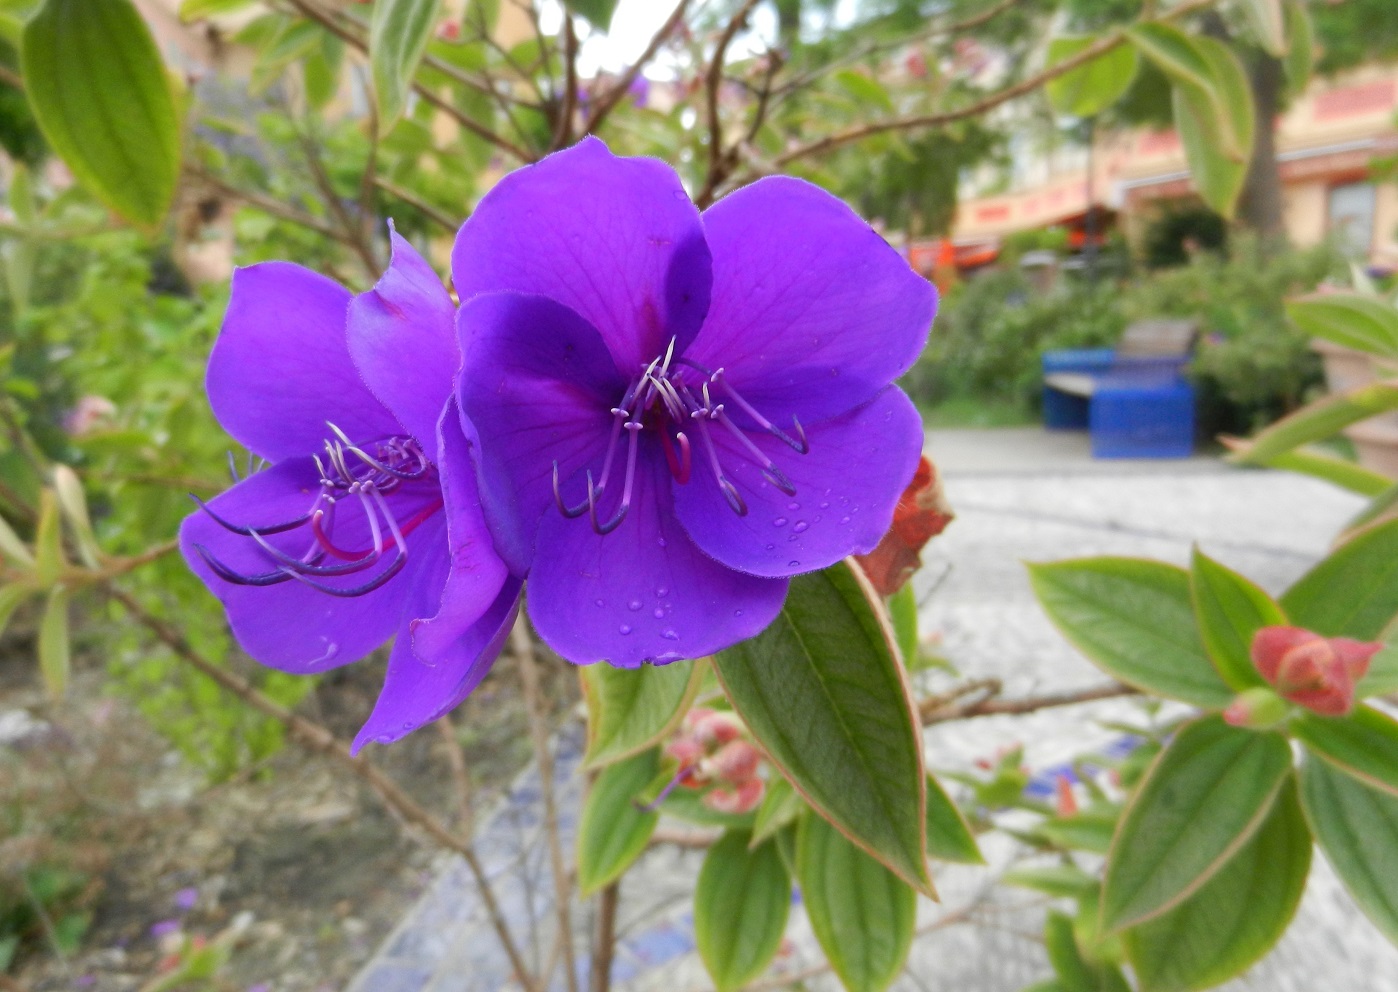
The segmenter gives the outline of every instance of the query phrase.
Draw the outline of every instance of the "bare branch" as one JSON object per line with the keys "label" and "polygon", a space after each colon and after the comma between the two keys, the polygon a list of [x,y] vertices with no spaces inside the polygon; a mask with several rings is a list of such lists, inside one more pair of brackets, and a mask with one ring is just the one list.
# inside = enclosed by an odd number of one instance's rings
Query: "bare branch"
{"label": "bare branch", "polygon": [[584,133],[594,133],[629,91],[632,85],[683,21],[691,0],[680,0],[671,15],[651,39],[647,47],[636,61],[630,65],[614,85],[596,101],[595,106],[584,125]]}
{"label": "bare branch", "polygon": [[1075,705],[1104,699],[1140,695],[1139,689],[1116,682],[1083,690],[1010,700],[997,700],[993,698],[982,698],[965,705],[926,709],[921,709],[922,723],[927,725],[994,715],[1020,715],[1044,709]]}
{"label": "bare branch", "polygon": [[573,118],[576,110],[578,97],[578,80],[577,69],[578,43],[573,18],[565,10],[563,21],[563,33],[564,39],[563,58],[565,81],[563,99],[558,111],[551,148],[558,151],[572,142]]}
{"label": "bare branch", "polygon": [[709,162],[705,189],[715,190],[723,180],[721,173],[724,166],[725,157],[722,135],[722,122],[719,106],[723,76],[723,67],[726,51],[738,32],[744,25],[749,14],[760,0],[745,0],[726,25],[719,39],[707,70],[706,87],[709,140]]}
{"label": "bare branch", "polygon": [[240,189],[229,184],[196,164],[186,162],[185,171],[213,189],[230,198],[238,200],[271,216],[297,224],[341,244],[347,243],[342,232],[297,209],[259,192]]}
{"label": "bare branch", "polygon": [[616,922],[619,897],[619,882],[614,882],[604,887],[599,896],[597,918],[592,950],[589,992],[609,992],[610,987],[612,963],[616,939]]}
{"label": "bare branch", "polygon": [[454,234],[462,222],[454,220],[412,192],[378,175],[374,180],[378,188],[420,212],[448,233]]}

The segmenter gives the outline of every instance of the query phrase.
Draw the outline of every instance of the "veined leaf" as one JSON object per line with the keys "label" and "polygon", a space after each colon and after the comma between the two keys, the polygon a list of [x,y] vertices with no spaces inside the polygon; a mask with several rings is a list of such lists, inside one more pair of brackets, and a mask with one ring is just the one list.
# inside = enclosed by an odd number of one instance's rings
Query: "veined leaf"
{"label": "veined leaf", "polygon": [[1308,759],[1301,768],[1301,798],[1306,817],[1326,857],[1357,904],[1392,943],[1398,944],[1398,795],[1372,788],[1322,760]]}
{"label": "veined leaf", "polygon": [[1281,0],[1245,0],[1242,6],[1260,46],[1269,54],[1277,58],[1283,58],[1288,51],[1287,36],[1287,20]]}
{"label": "veined leaf", "polygon": [[50,697],[55,700],[64,697],[70,680],[71,668],[68,603],[69,593],[63,585],[57,585],[50,590],[38,633],[38,652],[41,674]]}
{"label": "veined leaf", "polygon": [[773,839],[750,850],[748,833],[730,830],[710,848],[699,874],[695,891],[694,926],[695,940],[701,959],[719,992],[739,989],[764,971],[775,956],[783,937],[791,899],[791,880]]}
{"label": "veined leaf", "polygon": [[1249,456],[1250,441],[1232,440],[1227,443],[1231,451],[1228,460],[1235,462],[1250,462],[1268,467],[1311,475],[1360,495],[1373,498],[1385,493],[1395,487],[1392,479],[1364,467],[1353,461],[1324,454],[1314,449],[1304,448],[1280,453],[1263,460],[1254,460]]}
{"label": "veined leaf", "polygon": [[377,0],[373,7],[370,25],[369,49],[374,88],[378,101],[380,131],[386,133],[403,112],[415,73],[436,23],[440,0]]}
{"label": "veined leaf", "polygon": [[1122,816],[1108,856],[1102,902],[1102,927],[1108,931],[1134,925],[1168,910],[1205,884],[1247,841],[1262,823],[1291,769],[1291,752],[1285,737],[1273,732],[1257,732],[1231,727],[1214,715],[1185,726],[1157,759]]}
{"label": "veined leaf", "polygon": [[1191,589],[1203,642],[1220,674],[1231,687],[1239,691],[1266,684],[1251,660],[1250,648],[1253,637],[1263,627],[1287,624],[1286,615],[1266,592],[1247,579],[1203,554],[1196,547],[1193,553],[1191,576]]}
{"label": "veined leaf", "polygon": [[985,864],[984,859],[964,816],[933,775],[928,774],[927,783],[927,851],[930,856],[947,861],[971,864]]}
{"label": "veined leaf", "polygon": [[1099,882],[1095,877],[1073,864],[1018,868],[1005,873],[999,880],[1004,884],[1030,889],[1057,898],[1080,898],[1098,886]]}
{"label": "veined leaf", "polygon": [[1201,889],[1169,911],[1124,933],[1127,957],[1136,973],[1141,992],[1189,992],[1213,988],[1247,969],[1271,950],[1294,916],[1304,890],[1312,853],[1312,842],[1296,796],[1294,780],[1288,779],[1266,820],[1247,843],[1223,865]]}
{"label": "veined leaf", "polygon": [[762,843],[785,827],[793,823],[806,807],[801,797],[784,778],[778,775],[767,783],[763,801],[756,811],[751,842],[754,846]]}
{"label": "veined leaf", "polygon": [[[1255,122],[1251,93],[1245,72],[1234,54],[1222,43],[1207,37],[1193,39],[1213,67],[1216,80],[1211,94],[1188,85],[1175,85],[1172,95],[1173,115],[1197,190],[1209,206],[1225,217],[1231,218],[1243,186],[1254,136]],[[1225,103],[1223,114],[1212,94],[1220,94]]]}
{"label": "veined leaf", "polygon": [[[1131,45],[1120,45],[1046,83],[1045,92],[1053,108],[1060,113],[1083,118],[1095,117],[1119,100],[1130,87],[1135,78],[1139,63],[1138,51]],[[1094,36],[1056,38],[1049,42],[1046,62],[1051,66],[1078,54],[1101,40]]]}
{"label": "veined leaf", "polygon": [[1398,613],[1398,519],[1378,525],[1356,536],[1333,552],[1304,575],[1283,594],[1279,604],[1295,625],[1328,637],[1342,636],[1363,640],[1377,640]]}
{"label": "veined leaf", "polygon": [[1364,352],[1398,360],[1398,310],[1382,301],[1356,293],[1333,293],[1307,296],[1288,300],[1286,304],[1287,315],[1304,333]]}
{"label": "veined leaf", "polygon": [[659,756],[655,750],[649,750],[602,770],[590,789],[580,817],[577,844],[577,862],[578,884],[583,896],[590,895],[618,878],[644,850],[659,818],[658,811],[646,811],[636,805],[637,798],[656,776]]}
{"label": "veined leaf", "polygon": [[714,668],[728,697],[763,749],[814,809],[917,888],[931,891],[924,848],[925,778],[921,758],[920,730],[906,677],[891,641],[891,634],[873,600],[877,595],[852,565],[844,561],[823,571],[793,577],[782,613],[764,632],[717,655]]}
{"label": "veined leaf", "polygon": [[7,559],[23,568],[32,568],[35,564],[35,560],[27,547],[4,518],[0,516],[0,560]]}
{"label": "veined leaf", "polygon": [[1238,76],[1246,90],[1246,77],[1226,46],[1212,38],[1189,34],[1170,25],[1159,22],[1147,22],[1130,27],[1126,33],[1137,49],[1169,77],[1177,93],[1187,93],[1197,109],[1199,120],[1213,124],[1216,131],[1216,149],[1229,161],[1245,164],[1251,144],[1252,105],[1250,98],[1244,106],[1232,102],[1237,96]]}
{"label": "veined leaf", "polygon": [[1138,688],[1206,708],[1224,708],[1235,695],[1209,661],[1194,617],[1188,573],[1161,562],[1123,558],[1088,558],[1028,566],[1033,590],[1049,618],[1079,650],[1108,674]]}
{"label": "veined leaf", "polygon": [[173,198],[179,173],[181,133],[175,100],[158,50],[142,17],[128,0],[47,0],[25,26],[20,56],[27,97],[46,138],[77,179],[117,213],[138,224],[153,228],[163,219]]}
{"label": "veined leaf", "polygon": [[1344,428],[1378,414],[1398,408],[1398,382],[1385,382],[1369,384],[1344,393],[1330,395],[1304,407],[1274,423],[1253,437],[1233,459],[1239,463],[1264,464],[1270,459],[1304,445],[1331,437]]}
{"label": "veined leaf", "polygon": [[1291,724],[1294,734],[1309,751],[1370,786],[1398,796],[1398,722],[1368,706],[1360,706],[1347,718],[1328,718],[1306,713],[1300,715]]}
{"label": "veined leaf", "polygon": [[57,499],[52,489],[47,488],[41,489],[39,515],[35,531],[34,552],[36,581],[42,586],[50,586],[55,583],[66,562],[62,544],[61,517]]}
{"label": "veined leaf", "polygon": [[834,81],[861,104],[872,105],[890,114],[894,112],[894,104],[887,90],[882,84],[865,73],[854,70],[843,70],[834,74]]}
{"label": "veined leaf", "polygon": [[917,660],[919,648],[919,635],[917,605],[911,582],[907,582],[888,598],[888,612],[900,655],[906,667],[912,668]]}
{"label": "veined leaf", "polygon": [[1398,644],[1389,643],[1385,648],[1372,657],[1368,671],[1356,686],[1356,697],[1361,699],[1398,692]]}
{"label": "veined leaf", "polygon": [[797,843],[797,877],[814,934],[848,992],[884,992],[904,966],[911,945],[916,915],[916,892],[884,866],[852,844],[821,817],[807,816],[801,822]]}
{"label": "veined leaf", "polygon": [[1086,959],[1079,946],[1073,920],[1063,913],[1051,910],[1047,913],[1045,929],[1045,944],[1050,962],[1059,978],[1061,988],[1075,992],[1130,992],[1130,988],[1119,968],[1114,965]]}
{"label": "veined leaf", "polygon": [[645,665],[635,669],[622,669],[603,664],[591,665],[580,669],[584,698],[588,709],[587,744],[584,767],[596,768],[639,752],[658,742],[674,730],[692,702],[707,665],[705,660],[693,662],[678,662],[663,666]]}
{"label": "veined leaf", "polygon": [[1287,93],[1294,97],[1304,92],[1310,82],[1316,49],[1313,23],[1306,5],[1300,0],[1284,0],[1285,27],[1288,41],[1287,53],[1283,61],[1287,79]]}
{"label": "veined leaf", "polygon": [[600,31],[607,32],[619,0],[565,0],[565,6],[577,15],[581,16]]}

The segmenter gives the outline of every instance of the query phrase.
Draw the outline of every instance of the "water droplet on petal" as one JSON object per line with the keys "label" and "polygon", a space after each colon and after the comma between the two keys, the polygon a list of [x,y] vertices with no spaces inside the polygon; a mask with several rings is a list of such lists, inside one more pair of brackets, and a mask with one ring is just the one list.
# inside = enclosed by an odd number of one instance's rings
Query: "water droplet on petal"
{"label": "water droplet on petal", "polygon": [[800,509],[800,503],[792,501],[788,504],[787,509],[794,512]]}
{"label": "water droplet on petal", "polygon": [[656,597],[662,597],[668,594],[668,587],[662,585],[656,588],[655,593]]}
{"label": "water droplet on petal", "polygon": [[639,599],[633,599],[628,604],[628,608],[632,611],[636,611],[640,610],[643,604]]}
{"label": "water droplet on petal", "polygon": [[662,619],[666,614],[666,610],[660,607],[658,607],[653,610],[653,616],[657,619]]}
{"label": "water droplet on petal", "polygon": [[605,602],[603,599],[599,598],[595,600],[595,605],[598,607],[605,607]]}
{"label": "water droplet on petal", "polygon": [[765,545],[765,550],[770,551],[774,550],[775,546],[774,544],[769,543]]}
{"label": "water droplet on petal", "polygon": [[627,624],[623,624],[619,626],[618,630],[621,635],[629,635],[632,631],[632,627]]}
{"label": "water droplet on petal", "polygon": [[819,509],[826,509],[830,505],[828,501],[822,501],[819,505]]}
{"label": "water droplet on petal", "polygon": [[405,721],[402,726],[404,731],[411,731],[415,725],[411,721]]}
{"label": "water droplet on petal", "polygon": [[743,615],[744,611],[740,609],[734,610],[733,615],[736,617],[740,617]]}
{"label": "water droplet on petal", "polygon": [[788,562],[788,567],[796,568],[800,565],[799,561],[793,560]]}
{"label": "water droplet on petal", "polygon": [[794,533],[798,534],[808,530],[809,524],[803,520],[797,522],[792,529]]}
{"label": "water droplet on petal", "polygon": [[845,516],[840,519],[840,524],[845,525],[849,523],[851,519],[849,516]]}
{"label": "water droplet on petal", "polygon": [[662,638],[670,640],[679,640],[679,635],[672,629],[667,629],[661,633]]}
{"label": "water droplet on petal", "polygon": [[667,541],[665,537],[662,536],[657,539],[658,541],[658,545],[663,548],[667,546]]}
{"label": "water droplet on petal", "polygon": [[778,517],[773,520],[773,525],[779,527],[785,526],[788,522],[787,518],[783,517]]}

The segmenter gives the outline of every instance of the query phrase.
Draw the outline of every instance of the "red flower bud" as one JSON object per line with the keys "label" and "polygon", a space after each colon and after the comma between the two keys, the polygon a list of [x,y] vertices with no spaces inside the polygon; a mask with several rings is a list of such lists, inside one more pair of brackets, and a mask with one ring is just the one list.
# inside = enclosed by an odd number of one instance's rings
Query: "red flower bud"
{"label": "red flower bud", "polygon": [[762,800],[765,787],[763,780],[759,778],[752,778],[732,788],[721,787],[713,789],[704,795],[702,802],[710,808],[722,813],[741,814],[749,812],[756,808]]}
{"label": "red flower bud", "polygon": [[711,777],[722,779],[735,784],[743,783],[755,777],[761,754],[754,745],[742,740],[734,740],[727,743],[710,759],[702,765],[704,772]]}
{"label": "red flower bud", "polygon": [[1384,647],[1381,643],[1357,641],[1349,638],[1325,638],[1313,632],[1294,627],[1274,626],[1259,630],[1252,641],[1251,658],[1259,673],[1285,699],[1325,716],[1344,716],[1353,709],[1355,685],[1367,672],[1371,657]]}
{"label": "red flower bud", "polygon": [[1055,786],[1056,798],[1056,814],[1061,817],[1070,817],[1078,813],[1079,809],[1072,787],[1072,782],[1068,775],[1060,773],[1057,777]]}
{"label": "red flower bud", "polygon": [[742,723],[736,715],[730,712],[699,708],[687,715],[685,722],[696,739],[706,748],[718,744],[724,744],[734,740],[740,736],[742,729]]}

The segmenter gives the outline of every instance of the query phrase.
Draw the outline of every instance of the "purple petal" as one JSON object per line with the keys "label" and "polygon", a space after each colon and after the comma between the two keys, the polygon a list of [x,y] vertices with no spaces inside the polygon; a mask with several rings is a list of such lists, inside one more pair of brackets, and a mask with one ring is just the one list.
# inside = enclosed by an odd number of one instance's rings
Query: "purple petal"
{"label": "purple petal", "polygon": [[414,613],[411,625],[413,652],[427,664],[437,664],[442,658],[459,649],[459,645],[496,600],[510,573],[496,551],[484,518],[471,457],[461,426],[455,400],[450,400],[443,412],[438,428],[438,465],[447,526],[449,555],[433,573],[439,582],[435,601],[424,603],[423,612]]}
{"label": "purple petal", "polygon": [[761,474],[758,462],[731,433],[713,424],[709,428],[723,467],[749,508],[746,516],[738,516],[727,503],[707,466],[696,463],[693,477],[687,485],[675,486],[675,504],[679,519],[700,549],[730,567],[761,576],[787,576],[824,568],[851,554],[871,551],[889,527],[897,501],[915,471],[923,443],[922,421],[912,402],[896,387],[887,387],[873,401],[850,412],[806,429],[810,452],[802,456],[770,434],[752,433],[748,435],[795,487],[795,496],[784,493]]}
{"label": "purple petal", "polygon": [[[195,548],[200,544],[228,567],[247,575],[273,571],[274,563],[250,538],[229,532],[201,510],[185,519],[180,532],[181,548],[188,563],[225,607],[235,636],[248,655],[272,667],[299,674],[319,672],[358,660],[386,641],[398,627],[412,573],[433,557],[446,558],[446,529],[437,513],[406,537],[410,555],[404,571],[372,592],[353,598],[333,596],[293,580],[266,587],[232,584],[217,576]],[[209,502],[212,511],[236,526],[265,528],[301,517],[309,510],[319,489],[319,473],[310,458],[289,459],[250,477]],[[333,533],[336,543],[347,550],[369,549],[372,543],[366,519],[356,500],[348,499],[337,504]],[[391,504],[402,521],[429,509],[436,485],[394,493]],[[311,539],[305,527],[267,538],[277,549],[297,556],[307,551]],[[349,588],[373,576],[378,568],[363,573],[319,580]]]}
{"label": "purple petal", "polygon": [[348,309],[347,334],[349,351],[358,370],[370,390],[428,452],[435,447],[437,422],[460,364],[455,327],[455,307],[434,271],[403,238],[390,228],[392,255],[390,266],[373,289],[354,298]]}
{"label": "purple petal", "polygon": [[670,494],[670,479],[656,442],[645,437],[638,461],[633,499],[629,513],[618,529],[602,537],[595,533],[586,516],[569,521],[556,511],[545,514],[539,532],[539,553],[530,576],[528,608],[538,634],[564,658],[583,665],[604,659],[619,667],[636,667],[644,661],[664,662],[707,655],[760,632],[776,617],[784,600],[787,582],[734,572],[699,551],[676,520]]}
{"label": "purple petal", "polygon": [[[372,713],[351,744],[352,755],[371,741],[386,745],[450,712],[464,700],[486,676],[508,637],[517,613],[522,582],[508,577],[496,598],[483,615],[432,664],[426,663],[414,653],[410,624],[405,624],[391,653],[383,688]],[[441,573],[423,579],[419,610],[441,598]]]}
{"label": "purple petal", "polygon": [[498,292],[477,297],[463,306],[458,317],[465,358],[458,384],[460,407],[477,444],[481,494],[499,552],[518,576],[530,568],[539,519],[548,512],[557,513],[552,483],[553,460],[559,461],[560,479],[569,479],[580,466],[602,459],[612,426],[611,408],[623,398],[624,386],[596,329],[569,308],[543,297]]}
{"label": "purple petal", "polygon": [[699,216],[671,167],[654,159],[615,157],[599,139],[586,137],[580,144],[507,175],[485,196],[459,233],[452,258],[453,280],[462,303],[480,293],[504,290],[547,296],[575,310],[601,332],[618,368],[629,377],[664,350],[674,337],[681,352],[698,331],[708,307],[711,267]]}
{"label": "purple petal", "polygon": [[905,260],[840,200],[801,180],[772,176],[730,194],[704,213],[704,228],[713,259],[713,293],[706,324],[685,357],[711,369],[724,368],[727,381],[768,420],[796,415],[806,426],[861,405],[912,365],[924,345],[936,307],[936,288],[912,271]]}
{"label": "purple petal", "polygon": [[271,461],[318,451],[328,435],[327,421],[335,424],[355,441],[402,434],[400,424],[366,388],[350,357],[346,340],[346,317],[351,294],[333,281],[304,268],[286,262],[267,262],[235,271],[230,302],[210,358],[206,383],[211,406],[223,427],[246,448]]}

